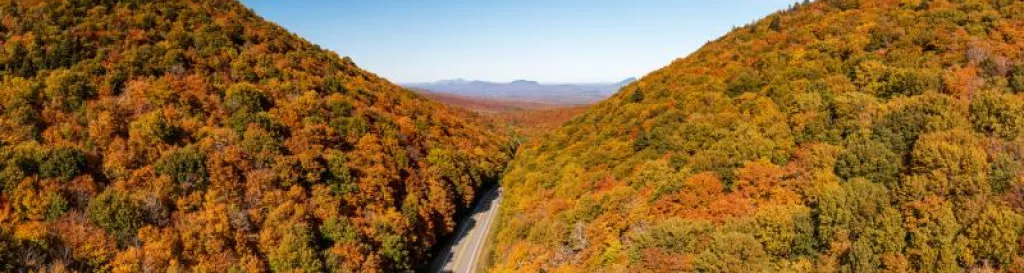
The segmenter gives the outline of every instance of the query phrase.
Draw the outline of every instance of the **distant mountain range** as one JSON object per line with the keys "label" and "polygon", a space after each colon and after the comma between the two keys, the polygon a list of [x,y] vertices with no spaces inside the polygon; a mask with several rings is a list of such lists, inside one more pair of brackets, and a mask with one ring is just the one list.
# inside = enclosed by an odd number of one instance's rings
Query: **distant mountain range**
{"label": "distant mountain range", "polygon": [[542,84],[536,81],[520,80],[505,83],[471,80],[458,79],[424,83],[416,83],[402,84],[407,88],[424,90],[432,92],[471,97],[507,100],[513,100],[554,104],[570,104],[574,105],[595,103],[609,97],[617,92],[622,87],[635,81],[635,78],[629,78],[622,81],[613,83],[546,84]]}

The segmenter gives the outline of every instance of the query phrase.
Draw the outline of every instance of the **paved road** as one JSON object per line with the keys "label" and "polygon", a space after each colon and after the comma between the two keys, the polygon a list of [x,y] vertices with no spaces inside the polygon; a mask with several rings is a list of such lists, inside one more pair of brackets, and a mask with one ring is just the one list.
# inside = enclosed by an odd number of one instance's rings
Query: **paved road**
{"label": "paved road", "polygon": [[482,199],[477,203],[472,216],[464,220],[456,228],[456,236],[441,251],[428,272],[435,273],[445,272],[460,273],[469,273],[474,272],[481,255],[485,254],[484,246],[497,213],[501,198],[501,188],[495,188],[486,193]]}

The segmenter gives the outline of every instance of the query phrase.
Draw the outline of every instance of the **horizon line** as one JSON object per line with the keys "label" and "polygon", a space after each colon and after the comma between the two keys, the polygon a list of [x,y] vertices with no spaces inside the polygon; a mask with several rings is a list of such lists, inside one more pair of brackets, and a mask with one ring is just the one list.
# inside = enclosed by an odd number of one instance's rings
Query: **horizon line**
{"label": "horizon line", "polygon": [[493,80],[473,79],[463,78],[461,77],[444,79],[429,81],[410,81],[406,82],[394,81],[393,82],[399,85],[424,84],[433,84],[448,81],[480,82],[507,84],[520,81],[533,82],[543,85],[564,85],[587,84],[615,84],[630,80],[637,81],[642,77],[629,76],[616,81],[568,81],[564,82],[546,81],[541,81],[525,79],[505,80]]}

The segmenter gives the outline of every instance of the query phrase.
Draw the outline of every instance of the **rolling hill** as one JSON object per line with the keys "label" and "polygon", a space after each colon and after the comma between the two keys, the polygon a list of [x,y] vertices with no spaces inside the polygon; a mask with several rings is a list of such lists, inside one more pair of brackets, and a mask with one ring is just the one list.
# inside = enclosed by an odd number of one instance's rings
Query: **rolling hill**
{"label": "rolling hill", "polygon": [[426,263],[436,242],[453,231],[455,215],[467,209],[481,186],[495,182],[515,149],[503,131],[475,114],[434,103],[357,67],[350,59],[320,48],[261,18],[236,1],[0,0],[0,272],[409,272]]}
{"label": "rolling hill", "polygon": [[490,264],[491,272],[1019,272],[1024,270],[1021,245],[1024,228],[1023,178],[1024,136],[1024,2],[1009,0],[823,0],[803,3],[739,28],[629,85],[613,97],[594,106],[536,144],[521,149],[503,181],[505,195]]}

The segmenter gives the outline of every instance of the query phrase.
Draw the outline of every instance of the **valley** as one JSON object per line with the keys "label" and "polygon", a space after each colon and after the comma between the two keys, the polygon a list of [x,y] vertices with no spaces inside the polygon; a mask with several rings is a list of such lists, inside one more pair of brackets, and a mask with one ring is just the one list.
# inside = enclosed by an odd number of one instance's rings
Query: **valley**
{"label": "valley", "polygon": [[[598,1],[583,5],[571,1],[387,2],[216,0],[150,1],[118,0],[0,0],[0,272],[228,272],[232,273],[393,272],[739,272],[1024,272],[1024,0],[828,0],[785,2]],[[484,79],[532,79],[498,82],[465,79],[429,81],[456,77]],[[596,79],[608,82],[556,83],[560,79]]]}
{"label": "valley", "polygon": [[453,107],[462,109],[477,113],[492,120],[498,124],[505,126],[517,136],[532,139],[552,131],[571,119],[584,112],[590,105],[559,104],[548,102],[536,102],[520,101],[508,98],[487,98],[471,97],[440,93],[414,89],[413,91],[425,97]]}
{"label": "valley", "polygon": [[[474,97],[413,89],[413,91],[425,97],[445,104],[449,106],[477,113],[509,129],[517,140],[523,143],[532,143],[586,110],[589,105],[569,105],[546,102],[533,102],[519,101],[504,97],[490,98]],[[420,272],[481,272],[486,269],[486,262],[489,257],[488,247],[493,236],[493,229],[500,204],[502,191],[499,184],[482,194],[469,214],[462,216],[454,234],[445,240],[434,254],[435,260]]]}

